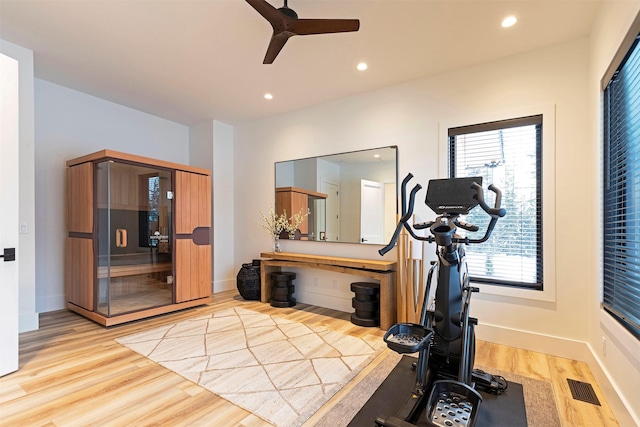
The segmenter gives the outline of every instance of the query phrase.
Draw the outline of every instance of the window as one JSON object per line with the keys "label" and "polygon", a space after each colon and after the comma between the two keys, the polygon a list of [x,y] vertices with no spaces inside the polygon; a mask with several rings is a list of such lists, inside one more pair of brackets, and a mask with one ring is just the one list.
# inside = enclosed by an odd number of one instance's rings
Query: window
{"label": "window", "polygon": [[160,231],[159,217],[160,207],[162,203],[160,191],[160,175],[157,173],[143,174],[139,175],[139,189],[141,197],[138,215],[139,224],[138,231],[138,245],[141,247],[158,247],[159,239],[152,238],[155,231]]}
{"label": "window", "polygon": [[[449,177],[482,176],[485,187],[492,183],[502,190],[502,205],[507,211],[507,215],[498,222],[490,240],[480,245],[469,245],[466,250],[471,281],[543,290],[542,203],[542,114],[520,118],[449,129]],[[485,229],[490,218],[479,209],[475,209],[467,216],[466,221]],[[493,192],[485,191],[487,202],[493,203]]]}
{"label": "window", "polygon": [[640,37],[636,31],[630,47],[611,77],[605,83],[603,101],[603,263],[603,307],[636,336],[640,338],[640,45],[638,41]]}

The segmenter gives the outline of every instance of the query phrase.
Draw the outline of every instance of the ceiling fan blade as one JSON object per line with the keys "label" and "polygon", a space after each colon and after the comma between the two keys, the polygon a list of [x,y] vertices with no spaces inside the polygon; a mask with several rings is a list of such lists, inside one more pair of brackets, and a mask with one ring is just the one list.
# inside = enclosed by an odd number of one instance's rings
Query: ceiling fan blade
{"label": "ceiling fan blade", "polygon": [[273,33],[264,59],[263,64],[271,64],[275,59],[284,46],[290,36],[297,35],[305,35],[349,32],[358,31],[360,24],[358,19],[298,19],[296,13],[292,10],[288,8],[286,0],[283,8],[277,9],[270,4],[265,0],[246,0],[254,9],[270,23],[273,29]]}
{"label": "ceiling fan blade", "polygon": [[268,21],[273,25],[278,22],[282,21],[282,13],[279,11],[265,0],[246,0],[254,9]]}
{"label": "ceiling fan blade", "polygon": [[298,35],[307,35],[358,31],[360,24],[358,19],[297,19],[297,20],[290,22],[288,30]]}
{"label": "ceiling fan blade", "polygon": [[275,32],[271,39],[264,59],[263,64],[272,64],[276,57],[282,49],[287,41],[289,39],[290,35],[286,33],[281,33],[275,34]]}

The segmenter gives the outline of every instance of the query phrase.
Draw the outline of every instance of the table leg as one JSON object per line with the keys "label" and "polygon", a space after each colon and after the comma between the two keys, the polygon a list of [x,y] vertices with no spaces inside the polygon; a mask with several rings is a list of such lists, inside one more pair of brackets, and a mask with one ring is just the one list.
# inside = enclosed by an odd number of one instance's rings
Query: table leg
{"label": "table leg", "polygon": [[280,271],[281,267],[270,265],[268,261],[261,261],[261,302],[265,303],[269,303],[271,299],[271,293],[272,281],[270,275],[273,272]]}
{"label": "table leg", "polygon": [[386,273],[380,279],[380,328],[383,330],[387,330],[396,323],[396,306],[394,273]]}

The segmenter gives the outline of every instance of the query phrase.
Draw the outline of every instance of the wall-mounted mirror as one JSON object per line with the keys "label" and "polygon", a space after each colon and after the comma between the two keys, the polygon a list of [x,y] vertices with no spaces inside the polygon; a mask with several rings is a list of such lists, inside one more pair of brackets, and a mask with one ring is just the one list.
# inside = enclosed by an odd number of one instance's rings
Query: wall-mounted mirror
{"label": "wall-mounted mirror", "polygon": [[288,216],[308,209],[309,214],[305,222],[300,225],[297,238],[314,241],[377,244],[386,244],[392,236],[396,224],[397,202],[397,146],[379,148],[303,159],[275,163],[276,211],[279,214],[286,210]]}

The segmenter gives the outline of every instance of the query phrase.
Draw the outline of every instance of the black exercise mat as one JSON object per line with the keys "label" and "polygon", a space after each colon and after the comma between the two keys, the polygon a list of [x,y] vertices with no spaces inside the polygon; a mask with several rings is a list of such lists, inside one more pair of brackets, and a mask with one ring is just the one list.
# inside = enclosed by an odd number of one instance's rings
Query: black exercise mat
{"label": "black exercise mat", "polygon": [[[411,368],[412,363],[418,359],[404,355],[401,360],[361,409],[349,423],[349,427],[370,427],[375,426],[375,419],[379,416],[394,416],[409,396],[415,384],[415,373]],[[495,427],[499,426],[520,427],[527,427],[526,413],[522,385],[517,383],[509,382],[507,391],[498,396],[489,393],[481,392],[483,399],[478,416],[477,427]],[[426,426],[424,410],[418,419],[417,426]]]}

